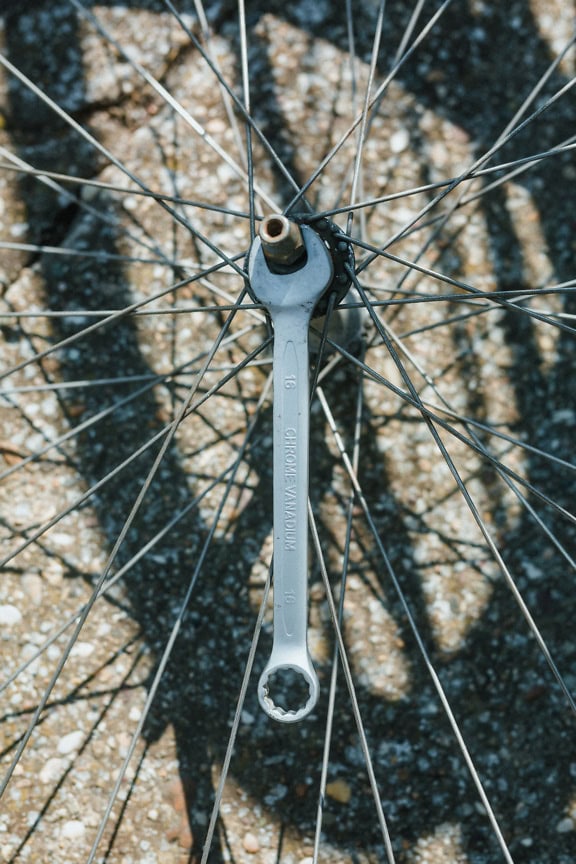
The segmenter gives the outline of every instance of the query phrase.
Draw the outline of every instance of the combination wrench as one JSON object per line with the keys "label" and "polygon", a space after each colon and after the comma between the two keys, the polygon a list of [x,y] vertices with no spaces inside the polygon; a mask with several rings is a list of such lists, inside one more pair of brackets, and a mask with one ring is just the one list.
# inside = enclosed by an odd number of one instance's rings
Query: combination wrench
{"label": "combination wrench", "polygon": [[[319,682],[309,653],[307,636],[308,614],[308,505],[309,445],[309,361],[308,336],[310,321],[317,302],[333,280],[333,261],[325,243],[312,227],[301,225],[300,230],[304,248],[301,265],[281,273],[270,267],[260,236],[254,239],[248,260],[248,275],[252,294],[268,311],[274,331],[273,368],[273,592],[274,598],[272,651],[258,684],[258,695],[261,706],[270,717],[285,723],[297,722],[313,710],[319,696]],[[301,676],[308,688],[308,696],[297,705],[286,707],[276,704],[273,694],[275,679],[282,671]],[[288,221],[283,217],[277,218],[280,231]]]}

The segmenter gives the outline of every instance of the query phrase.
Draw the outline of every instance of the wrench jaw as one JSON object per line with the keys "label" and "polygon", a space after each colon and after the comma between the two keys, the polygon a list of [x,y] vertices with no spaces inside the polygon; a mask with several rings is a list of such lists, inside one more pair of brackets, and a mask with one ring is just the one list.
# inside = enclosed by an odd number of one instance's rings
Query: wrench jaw
{"label": "wrench jaw", "polygon": [[251,295],[268,309],[271,314],[280,309],[298,306],[309,311],[310,317],[316,305],[329,286],[333,276],[333,264],[324,242],[314,230],[306,225],[301,227],[306,257],[305,264],[291,273],[278,273],[270,269],[265,256],[261,239],[257,236],[252,245],[248,259],[248,270]]}
{"label": "wrench jaw", "polygon": [[[273,651],[265,668],[261,675],[258,686],[258,696],[261,707],[270,718],[283,723],[296,723],[308,716],[313,710],[317,703],[320,689],[319,682],[308,651],[298,649],[293,652],[293,659],[287,657],[288,652],[284,647],[281,652],[282,658],[276,659]],[[272,690],[278,692],[278,687],[282,673],[291,673],[293,678],[297,675],[303,679],[301,683],[308,687],[308,695],[301,702],[299,706],[286,708],[274,701]],[[295,698],[293,692],[289,698]]]}
{"label": "wrench jaw", "polygon": [[[350,273],[354,271],[354,253],[352,245],[337,225],[324,218],[315,218],[307,214],[293,214],[289,219],[282,214],[265,217],[260,226],[259,235],[253,241],[246,263],[249,278],[246,286],[252,298],[268,307],[282,295],[281,283],[295,287],[291,277],[301,273],[305,276],[301,291],[291,292],[291,302],[311,303],[312,315],[317,318],[325,315],[331,302],[337,307],[345,297],[352,283]],[[314,274],[314,282],[322,287],[318,295],[312,299],[310,274]],[[329,277],[325,282],[326,268],[330,268]]]}

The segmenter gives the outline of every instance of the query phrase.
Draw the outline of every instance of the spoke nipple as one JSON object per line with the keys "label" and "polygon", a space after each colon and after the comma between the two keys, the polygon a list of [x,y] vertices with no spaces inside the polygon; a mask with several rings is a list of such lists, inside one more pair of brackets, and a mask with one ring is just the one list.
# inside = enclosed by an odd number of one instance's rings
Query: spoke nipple
{"label": "spoke nipple", "polygon": [[298,262],[305,254],[305,248],[301,230],[297,224],[281,214],[274,214],[265,217],[261,223],[259,232],[263,253],[269,263],[289,267]]}

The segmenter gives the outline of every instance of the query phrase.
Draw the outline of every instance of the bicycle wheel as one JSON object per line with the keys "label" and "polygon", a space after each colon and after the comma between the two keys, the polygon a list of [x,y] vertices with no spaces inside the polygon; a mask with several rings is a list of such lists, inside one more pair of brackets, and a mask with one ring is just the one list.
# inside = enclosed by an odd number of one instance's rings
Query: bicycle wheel
{"label": "bicycle wheel", "polygon": [[[215,3],[133,0],[129,3],[38,0],[23,10],[9,1],[2,12],[0,133],[2,336],[2,578],[0,600],[3,652],[1,853],[5,861],[125,862],[238,861],[423,862],[572,861],[576,826],[573,614],[574,530],[574,39],[570,17],[560,3],[514,0],[504,8],[473,2],[357,3]],[[309,644],[321,686],[320,701],[309,718],[293,726],[273,722],[258,706],[257,683],[272,643],[272,342],[271,321],[247,290],[246,260],[262,217],[272,212],[306,221],[313,231],[329,219],[355,257],[349,293],[327,317],[313,320],[315,347],[311,359]]]}

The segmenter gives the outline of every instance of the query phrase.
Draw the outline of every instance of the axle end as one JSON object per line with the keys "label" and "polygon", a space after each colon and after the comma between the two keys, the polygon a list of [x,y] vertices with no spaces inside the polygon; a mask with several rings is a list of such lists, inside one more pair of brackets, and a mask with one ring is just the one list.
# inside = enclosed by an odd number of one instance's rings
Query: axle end
{"label": "axle end", "polygon": [[282,214],[272,214],[264,218],[260,224],[259,233],[264,255],[269,263],[284,266],[292,266],[305,255],[305,247],[301,229],[298,224],[290,220]]}

